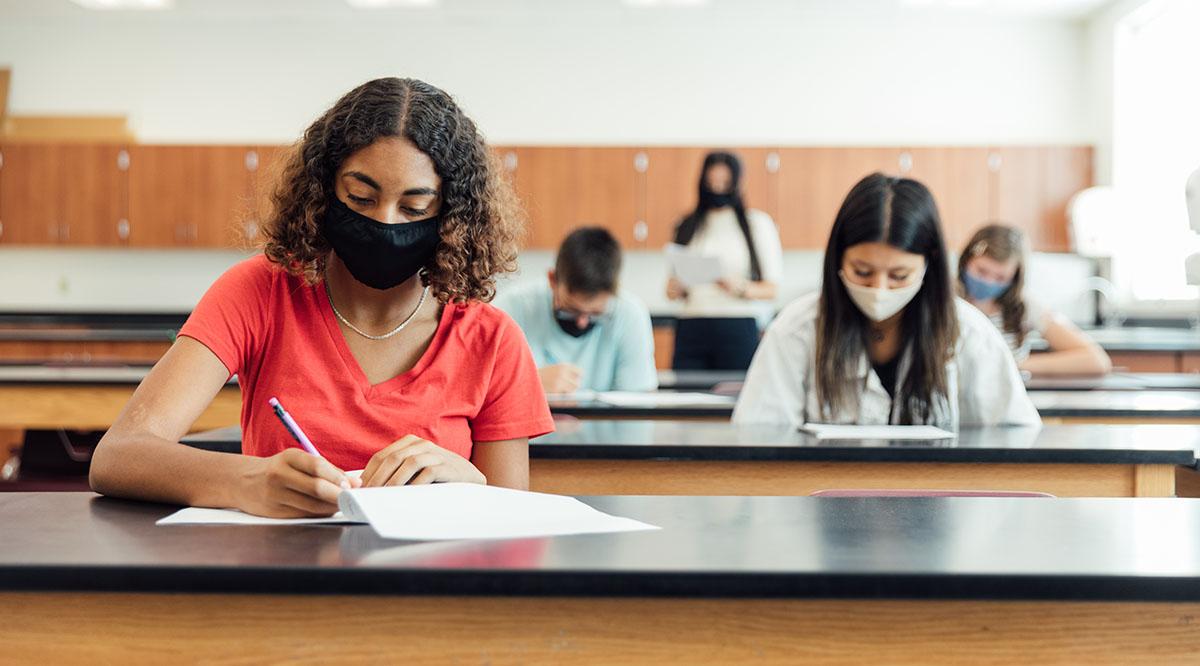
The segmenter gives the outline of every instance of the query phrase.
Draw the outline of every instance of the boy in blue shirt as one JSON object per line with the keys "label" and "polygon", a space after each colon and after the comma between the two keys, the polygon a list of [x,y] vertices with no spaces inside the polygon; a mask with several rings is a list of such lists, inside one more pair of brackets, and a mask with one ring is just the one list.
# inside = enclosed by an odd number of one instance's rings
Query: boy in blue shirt
{"label": "boy in blue shirt", "polygon": [[509,314],[523,330],[532,350],[544,390],[552,395],[580,391],[649,391],[657,388],[651,320],[646,306],[635,298],[618,293],[618,276],[621,265],[621,250],[615,238],[604,228],[586,227],[573,231],[561,244],[554,268],[548,272],[548,282],[518,286],[499,295],[494,303]]}

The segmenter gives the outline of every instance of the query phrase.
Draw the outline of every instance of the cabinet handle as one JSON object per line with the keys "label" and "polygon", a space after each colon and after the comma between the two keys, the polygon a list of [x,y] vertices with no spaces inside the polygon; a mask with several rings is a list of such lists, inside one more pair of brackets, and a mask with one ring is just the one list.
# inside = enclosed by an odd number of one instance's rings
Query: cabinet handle
{"label": "cabinet handle", "polygon": [[198,228],[195,223],[188,225],[188,235],[190,240],[195,241],[198,237]]}
{"label": "cabinet handle", "polygon": [[124,218],[117,221],[117,235],[120,240],[128,240],[130,235],[130,225],[128,220]]}
{"label": "cabinet handle", "polygon": [[4,164],[4,158],[3,153],[4,152],[0,151],[0,169],[2,169]]}
{"label": "cabinet handle", "polygon": [[65,241],[69,241],[70,237],[70,227],[69,223],[65,223],[61,225],[61,240]]}
{"label": "cabinet handle", "polygon": [[246,241],[253,241],[256,239],[258,232],[258,224],[254,221],[246,222],[245,229]]}
{"label": "cabinet handle", "polygon": [[518,155],[512,151],[505,152],[503,159],[503,164],[506,170],[512,172],[517,170],[519,163]]}
{"label": "cabinet handle", "polygon": [[4,227],[2,222],[0,222],[0,238],[2,238],[3,237]]}
{"label": "cabinet handle", "polygon": [[898,167],[901,174],[906,174],[910,173],[913,167],[914,163],[913,157],[911,153],[906,151],[901,153],[898,158]]}
{"label": "cabinet handle", "polygon": [[128,151],[124,149],[118,151],[116,163],[119,171],[128,171],[130,164],[130,156]]}
{"label": "cabinet handle", "polygon": [[254,150],[248,150],[244,158],[245,167],[248,171],[252,172],[256,171],[259,165],[259,154]]}
{"label": "cabinet handle", "polygon": [[636,172],[641,173],[647,172],[649,167],[650,162],[648,154],[643,151],[638,151],[634,157],[634,167]]}
{"label": "cabinet handle", "polygon": [[993,152],[988,155],[987,160],[987,166],[990,172],[997,172],[1001,169],[1003,162],[1002,156],[998,153]]}
{"label": "cabinet handle", "polygon": [[765,166],[768,173],[776,173],[779,171],[781,164],[781,158],[779,153],[772,151],[767,154],[765,160]]}
{"label": "cabinet handle", "polygon": [[634,224],[634,237],[637,242],[645,242],[648,236],[648,226],[645,221],[639,220]]}

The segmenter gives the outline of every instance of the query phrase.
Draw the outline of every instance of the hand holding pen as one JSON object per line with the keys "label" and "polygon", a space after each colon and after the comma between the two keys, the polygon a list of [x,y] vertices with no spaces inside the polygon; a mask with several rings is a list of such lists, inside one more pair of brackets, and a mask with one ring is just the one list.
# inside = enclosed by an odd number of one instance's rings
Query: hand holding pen
{"label": "hand holding pen", "polygon": [[336,513],[338,496],[342,490],[360,486],[362,481],[351,477],[324,458],[292,417],[283,408],[277,399],[272,398],[269,404],[290,435],[299,443],[301,448],[290,447],[268,458],[254,458],[255,463],[253,471],[244,477],[239,490],[238,508],[254,514],[273,517],[307,517],[328,516]]}

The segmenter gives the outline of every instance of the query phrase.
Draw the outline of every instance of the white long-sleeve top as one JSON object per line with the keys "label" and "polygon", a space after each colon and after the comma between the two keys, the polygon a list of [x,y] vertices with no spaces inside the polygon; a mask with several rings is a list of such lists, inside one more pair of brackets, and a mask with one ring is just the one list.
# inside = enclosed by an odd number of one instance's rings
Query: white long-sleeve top
{"label": "white long-sleeve top", "polygon": [[[899,409],[872,368],[865,351],[852,381],[860,388],[857,404],[837,413],[823,416],[816,397],[815,354],[819,293],[810,293],[785,308],[768,329],[752,361],[733,416],[734,423],[784,423],[798,426],[808,422],[879,425],[897,422]],[[949,399],[939,398],[932,407],[929,424],[956,432],[960,425],[1040,425],[1040,417],[1028,397],[1011,352],[998,331],[980,311],[961,299],[955,300],[960,332],[954,355],[947,366]],[[907,348],[898,366],[896,384],[902,387],[909,363]]]}

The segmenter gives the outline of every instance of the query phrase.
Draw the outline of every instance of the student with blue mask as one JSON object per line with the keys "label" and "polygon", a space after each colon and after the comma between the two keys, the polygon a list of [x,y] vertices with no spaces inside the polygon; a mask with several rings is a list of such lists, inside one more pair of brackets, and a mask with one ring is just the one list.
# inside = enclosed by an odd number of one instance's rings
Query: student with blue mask
{"label": "student with blue mask", "polygon": [[587,390],[649,391],[658,388],[651,320],[646,306],[634,297],[618,293],[618,280],[622,259],[619,244],[607,230],[595,226],[576,229],[564,239],[546,282],[517,287],[498,296],[496,304],[513,318],[524,332],[534,356],[544,390],[556,394]]}
{"label": "student with blue mask", "polygon": [[[1064,316],[1046,309],[1025,295],[1024,290],[1028,245],[1025,235],[1019,229],[999,224],[991,224],[980,229],[969,241],[959,259],[959,287],[964,298],[983,312],[1001,332],[1021,370],[1037,375],[1101,375],[1111,371],[1111,362],[1104,350]],[[1031,336],[1034,332],[1043,338],[1050,348],[1048,352],[1031,354]]]}

